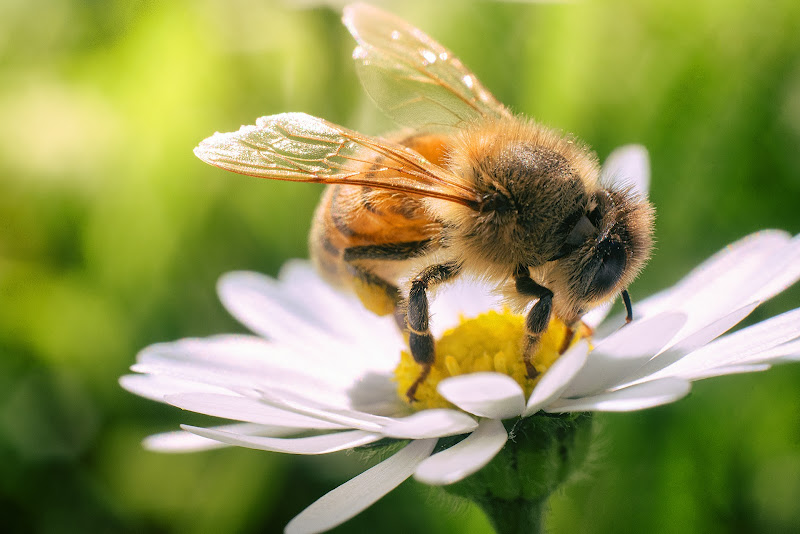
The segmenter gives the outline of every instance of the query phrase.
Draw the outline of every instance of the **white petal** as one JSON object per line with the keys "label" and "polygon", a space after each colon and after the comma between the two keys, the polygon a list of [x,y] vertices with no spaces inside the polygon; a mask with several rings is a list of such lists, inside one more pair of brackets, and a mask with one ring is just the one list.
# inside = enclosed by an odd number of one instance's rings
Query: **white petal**
{"label": "white petal", "polygon": [[486,465],[503,447],[507,440],[508,436],[502,422],[496,419],[484,419],[473,433],[457,444],[424,460],[417,468],[414,477],[421,482],[431,485],[444,485],[454,483],[476,472]]}
{"label": "white petal", "polygon": [[560,357],[545,373],[535,387],[528,401],[523,416],[527,417],[535,413],[556,398],[564,391],[575,376],[585,366],[589,352],[588,342],[582,340]]}
{"label": "white petal", "polygon": [[613,300],[610,300],[592,309],[581,318],[581,321],[591,328],[596,329],[603,321],[607,316],[613,305]]}
{"label": "white petal", "polygon": [[417,439],[439,437],[468,433],[477,428],[478,424],[471,416],[455,410],[441,409],[430,409],[421,411],[403,418],[395,418],[381,429],[381,433],[387,436],[402,439]]}
{"label": "white petal", "polygon": [[634,373],[625,379],[632,382],[661,377],[669,375],[655,375],[660,371],[697,349],[707,344],[737,324],[746,317],[757,307],[758,303],[752,303],[732,312],[699,330],[650,360]]}
{"label": "white petal", "polygon": [[800,255],[800,239],[791,240],[787,233],[775,231],[764,231],[749,236],[727,247],[699,266],[675,286],[639,302],[634,309],[638,317],[648,317],[665,310],[684,311],[688,316],[687,323],[674,341],[690,334],[728,312],[756,300],[763,300],[774,295],[776,291],[795,280],[800,273],[797,260]]}
{"label": "white petal", "polygon": [[771,269],[767,272],[762,272],[762,277],[764,284],[752,297],[753,300],[759,300],[764,301],[779,293],[797,281],[800,276],[800,235],[794,237],[780,253],[776,254],[770,259]]}
{"label": "white petal", "polygon": [[658,380],[647,382],[610,392],[592,396],[570,399],[559,399],[547,407],[545,411],[558,413],[565,412],[594,411],[619,412],[640,410],[676,401],[688,394],[691,386],[688,381],[672,378],[667,378]]}
{"label": "white petal", "polygon": [[254,399],[239,396],[208,393],[186,393],[167,396],[164,401],[183,409],[223,418],[266,425],[271,425],[310,429],[341,429],[347,426],[314,418],[269,406]]}
{"label": "white petal", "polygon": [[742,265],[754,260],[761,260],[782,249],[787,245],[791,238],[789,234],[782,231],[768,230],[751,234],[729,245],[709,258],[693,270],[672,288],[651,297],[641,303],[640,308],[648,308],[651,300],[656,300],[660,297],[668,297],[673,301],[679,301],[684,297],[696,293],[726,274],[741,269]]}
{"label": "white petal", "polygon": [[760,352],[761,361],[773,361],[778,362],[782,360],[787,361],[794,361],[800,354],[800,341],[794,341],[782,344],[766,351]]}
{"label": "white petal", "polygon": [[684,324],[686,317],[684,313],[665,313],[657,316],[631,323],[598,343],[590,355],[586,364],[566,389],[565,397],[581,397],[619,385],[621,381],[633,373],[648,361],[664,347]]}
{"label": "white petal", "polygon": [[627,145],[615,149],[608,157],[602,166],[601,183],[606,187],[613,186],[618,189],[622,187],[629,187],[636,193],[645,198],[648,194],[650,182],[650,169],[649,158],[646,148],[640,145]]}
{"label": "white petal", "polygon": [[338,526],[370,506],[411,476],[419,464],[431,454],[437,439],[413,441],[403,449],[391,457],[328,493],[303,511],[286,526],[285,534],[302,534],[322,532]]}
{"label": "white petal", "polygon": [[337,337],[344,337],[355,340],[363,337],[365,333],[361,326],[365,317],[375,317],[368,312],[353,294],[341,292],[322,279],[308,262],[299,260],[294,260],[286,263],[281,269],[279,277],[283,296],[288,300],[299,303],[303,314],[310,317],[322,327],[336,334]]}
{"label": "white petal", "polygon": [[268,391],[260,391],[261,402],[279,410],[299,414],[340,426],[363,430],[369,432],[380,432],[385,425],[391,422],[391,418],[351,409],[329,405],[305,395],[297,394],[297,392],[273,388]]}
{"label": "white petal", "polygon": [[722,337],[686,356],[653,376],[692,376],[697,373],[704,374],[715,367],[756,363],[762,363],[762,354],[780,345],[793,340],[800,336],[800,309],[795,309]]}
{"label": "white petal", "polygon": [[165,397],[172,394],[192,392],[229,393],[229,390],[223,388],[167,377],[136,374],[138,375],[126,375],[120,378],[119,382],[122,387],[128,391],[137,395],[159,402],[165,402]]}
{"label": "white petal", "polygon": [[275,452],[306,455],[313,455],[326,454],[354,448],[378,441],[382,436],[358,430],[331,433],[321,435],[297,438],[286,438],[253,436],[187,425],[182,425],[183,429],[199,436],[229,444],[254,449]]}
{"label": "white petal", "polygon": [[[304,311],[325,324],[342,346],[343,350],[338,358],[338,363],[353,361],[362,368],[392,372],[396,366],[400,353],[405,347],[405,343],[393,317],[379,317],[367,310],[354,294],[343,292],[333,288],[329,283],[322,280],[308,262],[296,260],[288,262],[281,270],[280,276],[284,291],[288,299],[305,303]],[[322,356],[334,356],[327,349]]]}
{"label": "white petal", "polygon": [[[143,445],[146,449],[164,453],[177,453],[194,452],[230,446],[228,444],[215,440],[202,437],[183,430],[151,435],[144,440]],[[297,428],[271,426],[244,423],[212,427],[212,429],[246,435],[255,435],[281,437],[297,433]]]}
{"label": "white petal", "polygon": [[[235,272],[224,275],[219,281],[218,290],[222,302],[232,315],[253,331],[269,339],[290,346],[308,349],[310,347],[325,354],[330,346],[345,344],[349,350],[349,359],[372,363],[391,363],[398,353],[383,349],[398,349],[402,347],[402,338],[391,317],[378,318],[368,312],[351,297],[323,290],[321,285],[312,292],[281,283],[257,273],[243,272]],[[318,300],[322,294],[328,297],[322,305]],[[362,328],[366,321],[371,325],[369,329]]]}
{"label": "white petal", "polygon": [[394,417],[380,416],[352,409],[347,410],[325,405],[307,397],[296,396],[291,392],[282,392],[277,396],[275,389],[268,392],[262,392],[264,402],[273,407],[337,424],[402,439],[418,439],[466,433],[471,431],[478,425],[473,419],[462,412],[442,409],[421,411],[406,417]]}
{"label": "white petal", "polygon": [[751,364],[747,365],[740,365],[724,366],[697,372],[695,373],[688,373],[681,377],[692,381],[721,376],[736,374],[741,374],[766,371],[771,368],[771,364]]}
{"label": "white petal", "polygon": [[257,273],[247,272],[231,272],[222,276],[218,283],[218,293],[223,304],[234,317],[254,332],[270,339],[278,340],[307,338],[314,339],[319,337],[328,338],[333,332],[325,323],[321,323],[309,314],[308,305],[289,298],[285,295],[279,282]]}
{"label": "white petal", "polygon": [[503,419],[521,415],[524,408],[524,395],[520,386],[509,376],[497,373],[483,372],[457,376],[443,380],[439,384],[437,390],[443,397],[463,410],[481,417]]}
{"label": "white petal", "polygon": [[438,339],[445,331],[458,325],[462,317],[471,318],[491,310],[499,311],[503,309],[502,299],[495,291],[494,287],[479,281],[471,279],[466,276],[462,276],[438,289],[431,295],[430,302],[431,321],[430,326],[432,334]]}
{"label": "white petal", "polygon": [[148,347],[139,354],[137,364],[131,368],[138,372],[166,376],[233,389],[247,389],[291,386],[299,391],[307,391],[332,403],[346,404],[348,400],[347,393],[363,372],[335,362],[320,364],[315,358],[302,350],[273,345],[261,339],[250,336],[217,336],[209,339],[185,339],[172,343],[159,344]]}

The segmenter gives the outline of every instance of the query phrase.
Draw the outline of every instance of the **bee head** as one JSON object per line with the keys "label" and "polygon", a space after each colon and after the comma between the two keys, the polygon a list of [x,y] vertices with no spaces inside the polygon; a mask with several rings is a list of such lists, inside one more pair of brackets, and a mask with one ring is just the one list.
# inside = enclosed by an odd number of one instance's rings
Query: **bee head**
{"label": "bee head", "polygon": [[554,283],[562,287],[562,294],[566,297],[555,303],[557,315],[568,320],[579,318],[587,309],[612,297],[626,288],[633,280],[648,259],[652,245],[653,210],[648,201],[640,198],[628,191],[599,190],[591,195],[585,208],[573,216],[567,223],[571,227],[561,250],[553,260],[558,260],[553,273]]}

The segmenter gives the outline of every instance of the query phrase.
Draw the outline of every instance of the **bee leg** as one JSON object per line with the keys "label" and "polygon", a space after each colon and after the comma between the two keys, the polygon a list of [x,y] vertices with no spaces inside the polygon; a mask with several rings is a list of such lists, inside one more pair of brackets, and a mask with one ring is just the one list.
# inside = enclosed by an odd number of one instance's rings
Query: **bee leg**
{"label": "bee leg", "polygon": [[401,295],[397,286],[381,278],[365,268],[351,264],[348,269],[354,280],[354,291],[361,301],[364,307],[377,315],[382,316],[393,314],[397,308],[401,300]]}
{"label": "bee leg", "polygon": [[422,372],[406,393],[410,402],[414,402],[417,388],[427,377],[435,358],[435,351],[434,340],[429,328],[429,311],[427,291],[430,287],[446,281],[456,276],[460,271],[461,265],[455,262],[429,266],[412,280],[408,299],[406,320],[409,333],[409,346],[413,359],[422,366]]}
{"label": "bee leg", "polygon": [[538,299],[528,313],[525,324],[527,336],[524,348],[524,360],[528,378],[533,379],[539,374],[532,362],[532,358],[538,347],[541,335],[546,331],[551,317],[553,292],[530,279],[528,266],[520,264],[515,271],[514,277],[517,291],[521,294],[534,297]]}
{"label": "bee leg", "polygon": [[412,403],[416,401],[416,392],[418,388],[425,380],[428,376],[432,367],[432,363],[425,364],[421,364],[422,370],[419,376],[409,388],[406,392],[406,396],[409,402]]}
{"label": "bee leg", "polygon": [[[350,273],[354,278],[354,288],[355,292],[366,308],[380,316],[396,313],[401,296],[397,286],[374,274],[370,269],[358,264],[363,261],[400,261],[415,257],[423,253],[431,240],[392,243],[349,247],[344,249],[342,258],[347,265]],[[402,320],[398,322],[401,329],[405,327]]]}
{"label": "bee leg", "polygon": [[559,355],[564,354],[569,348],[576,335],[579,331],[583,332],[584,337],[593,333],[593,329],[579,319],[567,325],[565,337],[559,350]]}

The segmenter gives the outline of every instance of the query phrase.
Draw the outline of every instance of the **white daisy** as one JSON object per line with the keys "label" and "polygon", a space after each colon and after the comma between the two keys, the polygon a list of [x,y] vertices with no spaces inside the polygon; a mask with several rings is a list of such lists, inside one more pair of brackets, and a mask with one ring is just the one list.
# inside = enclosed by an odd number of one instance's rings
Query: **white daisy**
{"label": "white daisy", "polygon": [[[431,407],[412,412],[397,391],[405,391],[392,380],[405,342],[392,319],[373,316],[355,298],[328,287],[305,262],[288,263],[277,281],[255,273],[239,272],[223,275],[218,288],[223,305],[256,335],[225,335],[153,345],[143,350],[132,368],[138,374],[122,377],[122,386],[135,393],[188,410],[233,420],[237,424],[208,428],[184,426],[182,431],[151,436],[145,446],[158,451],[185,452],[230,445],[295,454],[325,454],[390,439],[410,441],[399,452],[319,499],[288,524],[286,532],[315,532],[332,528],[359,513],[411,476],[428,484],[443,485],[458,481],[481,469],[504,447],[509,436],[503,422],[540,412],[633,411],[673,402],[688,394],[693,380],[728,374],[766,370],[771,364],[799,358],[800,352],[800,308],[726,335],[759,304],[800,278],[800,239],[778,231],[762,231],[724,248],[673,287],[636,303],[637,320],[621,329],[622,317],[609,320],[596,331],[609,333],[594,340],[591,355],[587,341],[579,341],[548,367],[535,386],[524,383],[530,394],[512,377],[498,372],[482,372],[448,377],[447,362],[436,391],[450,403],[448,407]],[[467,335],[444,332],[485,310],[501,310],[501,303],[477,284],[457,282],[432,299],[433,333],[437,339]],[[468,435],[450,447],[432,454],[440,437]],[[494,312],[478,320],[515,321],[511,314]],[[503,358],[486,358],[491,368],[507,368]],[[585,319],[593,326],[603,319],[601,309]]]}

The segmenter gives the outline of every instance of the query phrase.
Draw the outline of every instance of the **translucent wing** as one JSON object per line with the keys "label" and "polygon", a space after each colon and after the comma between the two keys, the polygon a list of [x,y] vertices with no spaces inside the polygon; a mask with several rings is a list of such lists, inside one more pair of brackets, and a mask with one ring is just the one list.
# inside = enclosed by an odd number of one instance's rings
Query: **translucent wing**
{"label": "translucent wing", "polygon": [[386,114],[400,124],[416,128],[457,128],[477,119],[511,117],[509,112],[452,53],[418,29],[393,15],[367,4],[353,4],[344,9],[343,22],[359,44],[353,55],[362,84],[369,95]]}
{"label": "translucent wing", "polygon": [[448,200],[472,207],[476,205],[478,196],[473,189],[447,171],[423,158],[420,154],[404,146],[381,139],[366,136],[303,113],[286,113],[258,118],[255,126],[243,126],[237,132],[217,133],[201,142],[193,151],[201,160],[221,168],[242,174],[280,180],[369,186]]}

